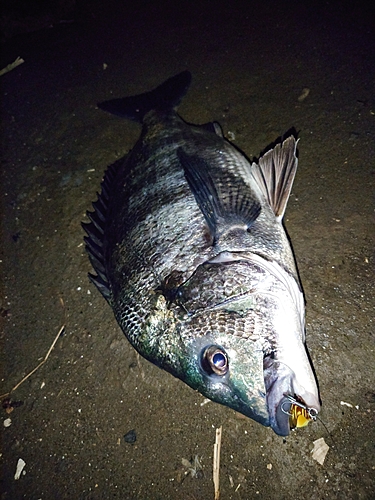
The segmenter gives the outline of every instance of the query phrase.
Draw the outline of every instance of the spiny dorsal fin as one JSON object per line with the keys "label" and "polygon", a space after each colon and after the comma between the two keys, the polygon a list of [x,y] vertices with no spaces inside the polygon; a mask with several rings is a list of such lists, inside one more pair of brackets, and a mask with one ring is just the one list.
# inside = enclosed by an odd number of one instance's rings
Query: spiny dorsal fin
{"label": "spiny dorsal fin", "polygon": [[178,148],[177,154],[184,170],[185,176],[198,205],[204,216],[215,244],[222,233],[238,228],[248,231],[251,227],[259,215],[261,208],[259,202],[255,200],[248,186],[243,183],[241,179],[232,177],[227,173],[223,173],[223,178],[226,174],[227,179],[214,180],[210,172],[213,169],[206,160],[196,155],[189,155],[182,148]]}
{"label": "spiny dorsal fin", "polygon": [[298,160],[296,154],[297,141],[294,136],[290,136],[281,143],[277,144],[274,148],[264,154],[259,160],[258,164],[253,163],[251,169],[252,174],[275,214],[276,218],[280,221],[282,220],[290,194],[297,168]]}

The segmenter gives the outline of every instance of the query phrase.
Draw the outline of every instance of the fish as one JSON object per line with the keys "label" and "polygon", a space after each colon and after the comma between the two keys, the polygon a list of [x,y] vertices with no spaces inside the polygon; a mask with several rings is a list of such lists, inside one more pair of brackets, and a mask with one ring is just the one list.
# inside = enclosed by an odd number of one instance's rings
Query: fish
{"label": "fish", "polygon": [[320,399],[316,377],[305,342],[305,300],[290,242],[283,224],[283,218],[298,164],[297,135],[293,130],[267,148],[259,159],[251,160],[235,145],[226,139],[218,122],[197,125],[188,123],[176,112],[191,83],[191,73],[184,70],[152,90],[138,95],[108,100],[97,104],[101,110],[142,124],[140,137],[131,150],[107,169],[92,211],[87,212],[89,222],[84,223],[86,249],[94,271],[88,275],[111,307],[118,324],[133,347],[146,359],[175,376],[209,399],[226,406],[273,430],[278,435],[287,436],[291,430],[316,419],[320,409]]}

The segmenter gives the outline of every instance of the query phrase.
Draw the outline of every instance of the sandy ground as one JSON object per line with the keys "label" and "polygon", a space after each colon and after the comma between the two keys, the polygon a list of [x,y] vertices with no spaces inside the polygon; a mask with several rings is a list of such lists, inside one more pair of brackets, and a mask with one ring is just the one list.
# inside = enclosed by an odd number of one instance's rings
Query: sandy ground
{"label": "sandy ground", "polygon": [[[6,39],[2,56],[2,67],[21,55],[26,63],[2,77],[2,153],[1,344],[1,393],[6,393],[42,360],[63,323],[66,328],[45,364],[11,395],[15,407],[9,415],[3,409],[2,420],[11,419],[10,427],[1,426],[2,499],[213,499],[212,464],[216,427],[223,426],[220,478],[222,499],[371,499],[375,489],[374,261],[375,41],[371,11],[330,3],[307,7],[297,3],[256,3],[178,2],[161,1],[102,7],[87,2],[73,13],[69,23],[60,22]],[[247,156],[255,156],[293,125],[300,133],[300,164],[285,220],[295,251],[307,300],[307,342],[318,377],[323,405],[320,421],[294,432],[286,439],[227,408],[208,402],[181,382],[138,357],[118,327],[107,304],[87,278],[90,266],[84,250],[81,222],[95,197],[105,168],[134,146],[140,127],[98,111],[96,101],[147,91],[168,77],[187,68],[193,73],[193,84],[179,111],[189,122],[202,123],[217,119]],[[313,441],[323,437],[330,448],[323,466],[312,459]],[[182,462],[198,456],[203,470],[194,476]],[[19,480],[13,479],[19,457],[27,463]],[[135,429],[136,441],[129,444],[123,436]],[[307,87],[308,96],[298,100]]]}

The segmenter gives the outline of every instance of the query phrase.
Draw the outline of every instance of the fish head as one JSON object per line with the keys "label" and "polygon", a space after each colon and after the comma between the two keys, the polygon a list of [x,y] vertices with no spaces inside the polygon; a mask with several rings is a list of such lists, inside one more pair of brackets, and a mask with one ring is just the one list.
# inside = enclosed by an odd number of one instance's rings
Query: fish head
{"label": "fish head", "polygon": [[[233,265],[221,268],[206,266],[197,272],[181,291],[180,299],[192,312],[192,316],[186,315],[181,328],[186,363],[179,377],[211,400],[224,404],[266,426],[270,426],[278,435],[287,436],[292,428],[304,426],[311,420],[315,420],[320,408],[317,386],[304,343],[304,308],[303,297],[296,282],[290,278],[284,278],[280,270],[278,276],[259,269],[257,276],[262,276],[249,291],[240,293],[235,287],[236,294],[229,297],[225,295],[230,287],[230,283],[245,276],[241,267],[248,264],[238,263],[233,271]],[[218,283],[218,272],[223,280],[222,295],[210,284],[210,272]],[[201,272],[206,274],[204,281]]]}
{"label": "fish head", "polygon": [[[184,347],[179,365],[181,369],[177,376],[194,389],[198,390],[201,394],[213,401],[229,407],[266,426],[270,425],[263,371],[263,353],[261,343],[257,340],[251,340],[219,331],[218,325],[228,329],[233,329],[233,318],[229,316],[225,318],[225,313],[218,313],[192,319],[183,326]],[[186,336],[187,331],[194,334]]]}
{"label": "fish head", "polygon": [[316,415],[319,407],[315,382],[303,342],[303,314],[304,308],[303,297],[296,283],[290,277],[290,283],[283,277],[282,270],[269,272],[257,262],[230,262],[226,265],[221,261],[208,263],[199,267],[191,278],[184,282],[173,296],[177,303],[168,311],[172,316],[176,314],[179,318],[178,324],[173,327],[172,335],[179,337],[179,341],[170,341],[169,345],[179,346],[175,349],[173,366],[162,366],[208,398],[231,408],[274,430],[277,434],[287,436],[294,425],[293,414],[298,418],[298,427],[305,414],[305,421],[309,422],[308,408]]}
{"label": "fish head", "polygon": [[[315,420],[320,408],[317,390],[306,389],[298,380],[295,372],[286,364],[275,359],[271,356],[264,356],[263,346],[260,340],[239,337],[235,335],[221,334],[213,327],[211,332],[197,337],[196,334],[183,348],[184,355],[179,364],[182,370],[176,375],[191,387],[213,401],[231,408],[265,426],[270,426],[277,435],[288,436],[292,428],[306,426],[311,420]],[[227,324],[233,319],[228,317]]]}
{"label": "fish head", "polygon": [[[209,399],[232,409],[265,426],[270,426],[276,434],[287,437],[292,427],[301,427],[310,420],[314,420],[320,408],[315,381],[310,384],[302,384],[304,377],[299,376],[298,366],[284,360],[277,359],[278,351],[265,356],[264,341],[261,334],[254,331],[254,311],[249,308],[253,299],[251,294],[223,308],[197,311],[192,314],[174,307],[169,308],[163,295],[159,295],[157,311],[145,332],[144,336],[139,332],[136,337],[138,344],[134,343],[140,354],[161,368],[166,370]],[[302,366],[310,366],[302,341],[300,357]],[[260,332],[270,327],[267,323],[260,325]]]}

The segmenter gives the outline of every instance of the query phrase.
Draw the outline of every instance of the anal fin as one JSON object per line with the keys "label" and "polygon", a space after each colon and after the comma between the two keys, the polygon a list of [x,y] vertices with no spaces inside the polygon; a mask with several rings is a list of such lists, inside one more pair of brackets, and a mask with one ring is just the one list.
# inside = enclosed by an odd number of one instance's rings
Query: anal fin
{"label": "anal fin", "polygon": [[95,284],[106,300],[110,302],[111,298],[111,292],[106,270],[105,248],[106,242],[106,234],[105,236],[107,222],[109,197],[115,180],[117,170],[123,162],[123,157],[109,167],[106,172],[103,180],[101,184],[101,192],[98,196],[97,201],[93,203],[94,212],[88,211],[87,215],[91,222],[83,222],[82,226],[87,235],[84,239],[91,264],[97,274],[88,273],[90,280]]}

